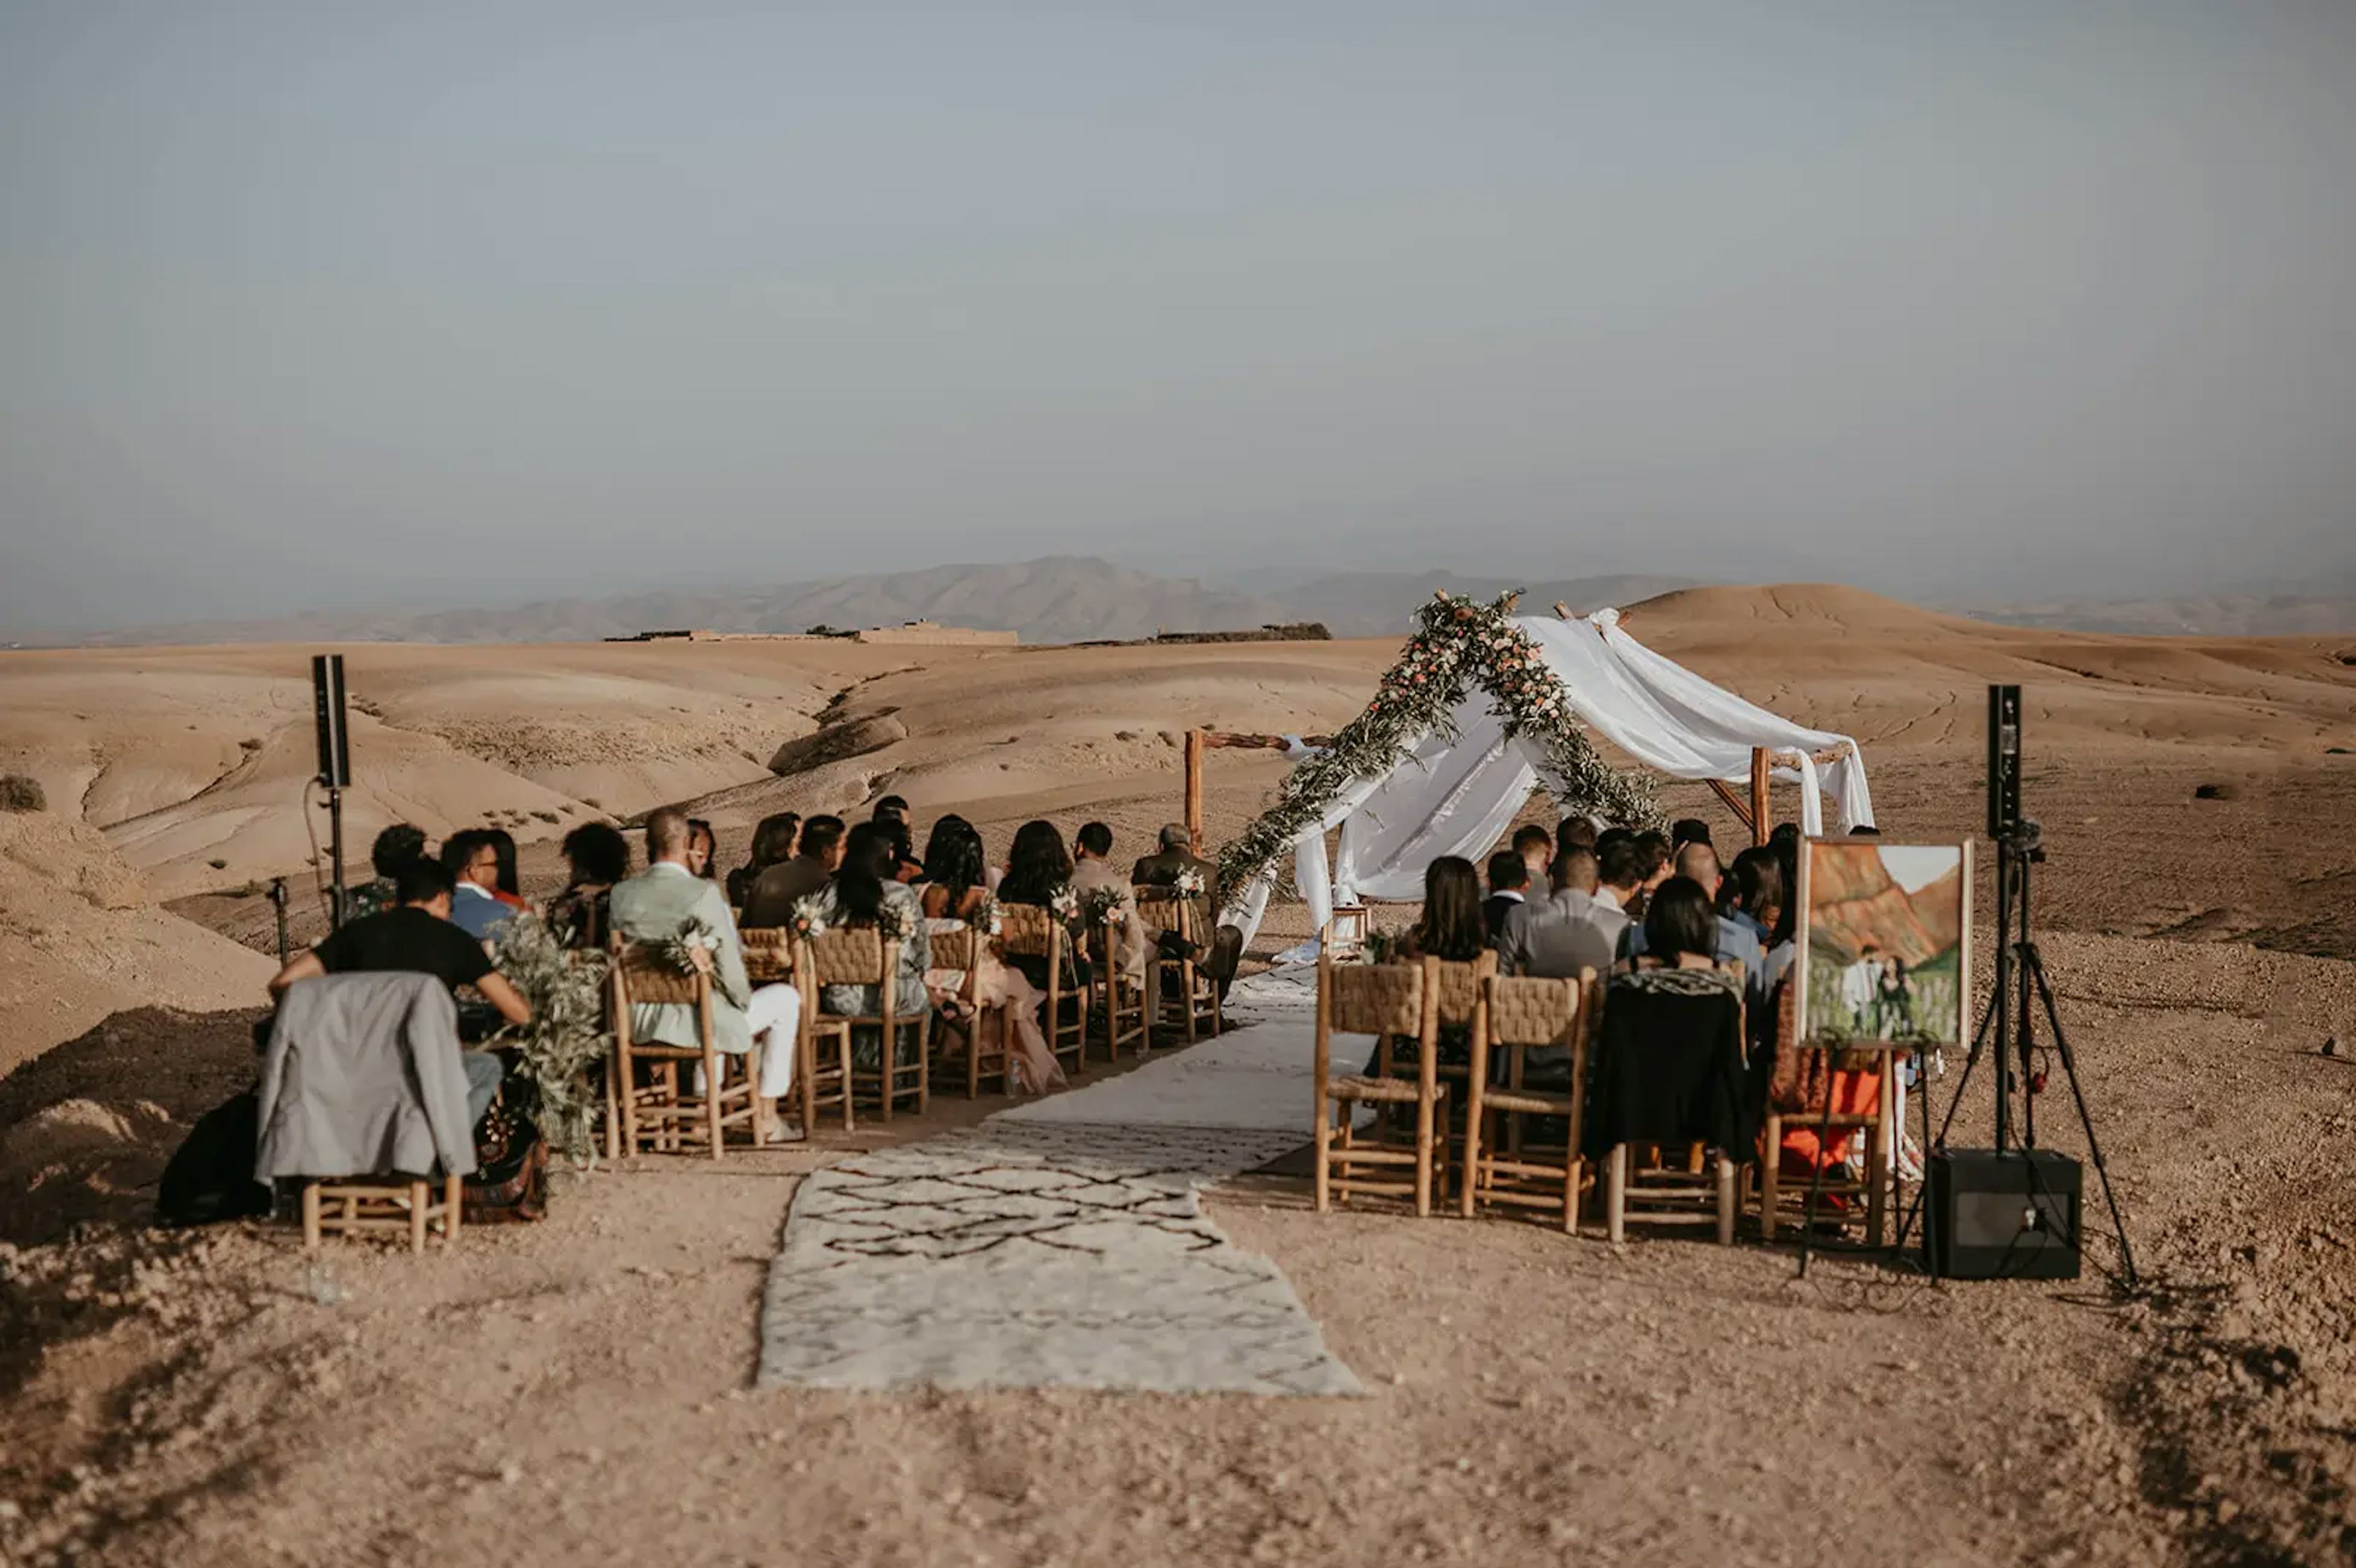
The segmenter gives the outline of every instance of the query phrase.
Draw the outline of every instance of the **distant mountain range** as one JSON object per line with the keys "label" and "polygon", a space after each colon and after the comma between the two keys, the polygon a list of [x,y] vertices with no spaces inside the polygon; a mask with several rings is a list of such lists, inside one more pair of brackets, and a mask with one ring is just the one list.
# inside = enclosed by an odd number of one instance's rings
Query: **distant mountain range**
{"label": "distant mountain range", "polygon": [[[1690,577],[1623,574],[1523,581],[1443,572],[1350,572],[1223,586],[1143,572],[1096,558],[1058,556],[1023,562],[952,565],[743,589],[658,592],[540,601],[509,607],[415,612],[320,613],[271,620],[196,623],[136,628],[84,639],[84,645],[345,641],[461,643],[588,641],[663,628],[799,634],[819,626],[850,629],[926,619],[954,625],[1015,631],[1033,643],[1138,639],[1166,631],[1245,630],[1269,624],[1314,621],[1344,637],[1403,633],[1415,606],[1439,590],[1488,597],[1518,586],[1532,611],[1560,603],[1579,613],[1697,585]],[[2215,596],[2166,600],[1956,606],[1966,613],[1995,622],[2124,633],[2246,635],[2356,631],[2356,596]]]}
{"label": "distant mountain range", "polygon": [[1026,562],[953,565],[737,590],[663,592],[541,601],[507,608],[371,613],[321,613],[262,621],[198,623],[138,628],[85,639],[86,645],[273,642],[386,641],[438,643],[586,641],[664,628],[798,634],[821,625],[846,630],[925,619],[952,625],[1016,631],[1033,643],[1139,639],[1165,631],[1242,630],[1277,623],[1321,621],[1338,637],[1403,633],[1414,606],[1438,589],[1491,596],[1518,585],[1533,608],[1561,602],[1580,612],[1692,585],[1692,579],[1624,575],[1524,583],[1442,573],[1342,573],[1262,592],[1145,573],[1091,557],[1050,557]]}

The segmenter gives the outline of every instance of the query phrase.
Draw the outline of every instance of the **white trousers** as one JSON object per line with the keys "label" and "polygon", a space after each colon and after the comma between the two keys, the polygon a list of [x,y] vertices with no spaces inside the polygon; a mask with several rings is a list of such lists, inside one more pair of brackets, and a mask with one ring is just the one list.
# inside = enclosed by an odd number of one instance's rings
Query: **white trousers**
{"label": "white trousers", "polygon": [[[766,1098],[782,1097],[790,1092],[797,1056],[801,997],[798,989],[787,984],[773,984],[754,989],[746,1010],[750,1033],[759,1043],[764,1056],[758,1093]],[[700,1095],[706,1091],[701,1066],[695,1069],[694,1092]]]}

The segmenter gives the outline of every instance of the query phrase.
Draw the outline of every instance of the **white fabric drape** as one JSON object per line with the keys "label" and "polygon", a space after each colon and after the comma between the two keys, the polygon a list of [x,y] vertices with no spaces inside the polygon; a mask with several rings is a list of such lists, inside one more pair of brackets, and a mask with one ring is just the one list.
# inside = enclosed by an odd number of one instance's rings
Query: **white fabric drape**
{"label": "white fabric drape", "polygon": [[[1583,621],[1521,617],[1516,623],[1538,645],[1580,721],[1643,766],[1675,778],[1748,783],[1753,748],[1766,748],[1780,760],[1776,777],[1801,784],[1803,831],[1814,837],[1825,831],[1821,795],[1831,795],[1842,830],[1873,822],[1861,753],[1852,737],[1803,727],[1735,696],[1645,647],[1619,626],[1617,611],[1606,610]],[[1455,734],[1429,734],[1386,776],[1355,778],[1294,841],[1295,881],[1317,929],[1323,927],[1336,901],[1415,899],[1431,859],[1451,854],[1476,859],[1494,845],[1544,778],[1542,752],[1526,741],[1509,741],[1488,693],[1476,688],[1453,714]],[[1265,877],[1233,893],[1222,918],[1254,935],[1264,913],[1272,879]],[[1338,824],[1342,828],[1338,861],[1329,868],[1323,835]],[[1821,777],[1814,753],[1837,751],[1839,756]]]}

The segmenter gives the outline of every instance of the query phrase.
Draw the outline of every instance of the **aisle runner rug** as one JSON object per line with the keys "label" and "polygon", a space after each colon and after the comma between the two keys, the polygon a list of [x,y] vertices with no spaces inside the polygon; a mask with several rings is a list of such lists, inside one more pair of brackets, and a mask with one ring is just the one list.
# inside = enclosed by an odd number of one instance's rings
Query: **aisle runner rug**
{"label": "aisle runner rug", "polygon": [[[1331,1354],[1289,1284],[1268,1259],[1237,1249],[1200,1211],[1199,1187],[1265,1163],[1301,1144],[1310,1113],[1311,1023],[1289,997],[1265,999],[1267,1019],[1113,1079],[1001,1113],[975,1128],[925,1143],[847,1158],[811,1176],[798,1189],[764,1298],[759,1383],[862,1388],[1064,1386],[1126,1390],[1345,1396],[1364,1391]],[[1239,985],[1236,1000],[1248,1006],[1256,993]]]}

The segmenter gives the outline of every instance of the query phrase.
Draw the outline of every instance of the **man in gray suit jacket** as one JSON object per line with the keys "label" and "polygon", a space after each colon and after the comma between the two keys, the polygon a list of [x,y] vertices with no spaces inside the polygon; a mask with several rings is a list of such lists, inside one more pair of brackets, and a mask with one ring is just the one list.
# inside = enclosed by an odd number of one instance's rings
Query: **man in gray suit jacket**
{"label": "man in gray suit jacket", "polygon": [[[718,939],[710,959],[714,1040],[719,1051],[744,1054],[756,1037],[762,1039],[764,1058],[758,1093],[771,1098],[787,1094],[798,1050],[801,997],[791,985],[750,987],[736,927],[720,884],[694,875],[687,867],[691,832],[686,814],[667,806],[651,814],[646,825],[649,869],[614,887],[610,895],[610,923],[616,936],[626,942],[659,942],[677,936],[692,922],[701,921]],[[686,1004],[633,1003],[630,1026],[635,1039],[691,1049],[701,1048],[701,1037],[694,1008]],[[775,1142],[799,1137],[778,1131]]]}
{"label": "man in gray suit jacket", "polygon": [[1613,961],[1613,937],[1599,916],[1594,894],[1598,882],[1596,857],[1585,848],[1572,847],[1559,850],[1550,868],[1551,896],[1543,901],[1532,901],[1509,912],[1497,942],[1500,973],[1554,978],[1577,978],[1583,968],[1592,968],[1600,977],[1608,976]]}

